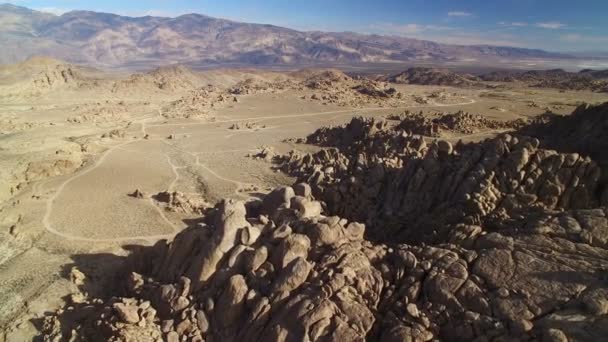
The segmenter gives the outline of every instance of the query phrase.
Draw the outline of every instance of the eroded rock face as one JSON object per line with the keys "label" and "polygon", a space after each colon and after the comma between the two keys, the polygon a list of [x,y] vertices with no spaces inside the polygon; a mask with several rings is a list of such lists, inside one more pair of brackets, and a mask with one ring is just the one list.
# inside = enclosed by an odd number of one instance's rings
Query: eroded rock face
{"label": "eroded rock face", "polygon": [[[600,169],[590,158],[574,153],[565,154],[540,148],[539,139],[506,135],[477,144],[424,143],[419,138],[370,120],[354,121],[350,126],[354,131],[327,130],[313,138],[333,147],[313,155],[293,156],[285,168],[309,182],[277,189],[256,205],[227,201],[218,204],[205,225],[196,226],[131,257],[133,267],[125,277],[125,294],[109,300],[89,302],[85,317],[62,331],[85,340],[94,338],[126,340],[135,336],[142,339],[237,341],[363,341],[499,340],[598,341],[608,334],[608,239],[608,208],[602,204]],[[59,318],[50,315],[45,326],[48,340],[61,334]]]}
{"label": "eroded rock face", "polygon": [[602,169],[592,160],[577,153],[563,154],[540,148],[540,141],[535,138],[505,134],[481,143],[453,145],[445,141],[438,141],[428,144],[419,137],[403,131],[399,125],[391,126],[382,121],[355,118],[346,126],[320,130],[309,136],[308,141],[329,147],[314,154],[302,155],[295,153],[283,158],[283,170],[311,184],[314,193],[325,200],[330,213],[369,224],[368,235],[376,239],[395,238],[400,241],[429,242],[447,242],[455,224],[462,223],[491,226],[496,229],[524,228],[531,217],[547,211],[592,208],[604,204],[603,192],[605,187],[601,180]]}
{"label": "eroded rock face", "polygon": [[529,125],[521,129],[519,134],[535,136],[541,141],[542,147],[572,153],[577,153],[591,157],[594,161],[603,166],[604,171],[603,176],[603,180],[608,180],[608,173],[604,170],[608,170],[605,166],[608,165],[608,141],[605,137],[605,133],[608,128],[608,120],[605,119],[608,112],[608,103],[596,106],[591,106],[586,104],[579,106],[570,116],[561,116],[548,114],[537,119]]}

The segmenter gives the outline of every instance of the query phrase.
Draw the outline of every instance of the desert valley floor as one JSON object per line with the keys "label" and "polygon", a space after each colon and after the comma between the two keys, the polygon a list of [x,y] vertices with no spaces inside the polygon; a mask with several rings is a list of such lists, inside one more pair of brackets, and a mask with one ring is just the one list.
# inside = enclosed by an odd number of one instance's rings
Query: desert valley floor
{"label": "desert valley floor", "polygon": [[[0,254],[0,323],[5,329],[4,339],[8,341],[28,340],[39,333],[44,316],[62,307],[77,290],[74,274],[85,274],[92,284],[85,294],[102,296],[105,284],[113,271],[119,267],[128,253],[163,239],[169,239],[198,221],[205,210],[224,198],[244,200],[262,197],[276,187],[293,184],[296,179],[277,166],[273,160],[294,150],[304,153],[318,151],[321,147],[304,143],[307,136],[319,128],[347,124],[353,117],[362,116],[391,121],[407,112],[421,113],[430,118],[461,111],[499,122],[533,118],[549,111],[559,114],[569,114],[581,103],[600,103],[608,101],[607,93],[522,87],[506,85],[454,87],[441,85],[394,84],[349,77],[337,71],[315,70],[288,73],[248,70],[219,70],[196,72],[180,67],[165,68],[132,76],[69,66],[56,61],[43,59],[0,68]],[[471,132],[445,131],[441,138],[455,145],[458,141],[477,142],[504,132],[508,128],[482,128]]]}

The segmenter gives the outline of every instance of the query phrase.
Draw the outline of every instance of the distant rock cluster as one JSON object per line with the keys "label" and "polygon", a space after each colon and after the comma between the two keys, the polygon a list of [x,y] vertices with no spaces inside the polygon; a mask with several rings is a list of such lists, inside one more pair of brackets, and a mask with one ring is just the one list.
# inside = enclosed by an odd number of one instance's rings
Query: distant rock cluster
{"label": "distant rock cluster", "polygon": [[[282,161],[284,170],[300,179],[294,186],[277,188],[262,199],[249,202],[221,201],[202,222],[178,234],[173,241],[159,241],[155,246],[132,255],[122,281],[125,290],[106,300],[87,299],[45,320],[46,341],[63,338],[130,340],[207,341],[364,341],[499,340],[598,341],[608,334],[608,191],[600,166],[588,155],[605,159],[605,153],[585,150],[589,139],[607,140],[586,123],[606,124],[608,117],[605,106],[580,108],[567,122],[556,118],[478,143],[453,145],[445,140],[427,141],[385,121],[356,118],[345,126],[317,131],[307,141],[325,148],[314,154],[293,154]],[[569,126],[580,142],[554,151],[547,148],[565,131],[550,129]],[[71,310],[87,313],[70,326],[65,319]],[[540,132],[539,137],[523,135]]]}
{"label": "distant rock cluster", "polygon": [[303,83],[307,89],[314,91],[309,100],[318,101],[324,104],[329,104],[352,107],[359,107],[367,105],[371,105],[393,107],[403,106],[411,102],[405,96],[387,83],[366,79],[352,78],[338,70],[329,70],[321,72],[313,73],[304,79]]}
{"label": "distant rock cluster", "polygon": [[608,92],[608,77],[605,70],[584,70],[578,73],[565,71],[561,69],[545,70],[513,71],[497,71],[476,75],[435,67],[413,67],[399,73],[381,78],[391,83],[404,84],[449,86],[458,87],[487,87],[489,82],[521,82],[530,87],[543,88],[553,88],[563,90],[584,90],[596,92]]}
{"label": "distant rock cluster", "polygon": [[257,130],[266,128],[266,125],[260,124],[256,122],[252,122],[246,121],[244,122],[238,122],[230,126],[229,129],[234,130]]}
{"label": "distant rock cluster", "polygon": [[516,129],[525,125],[527,121],[520,119],[507,121],[493,120],[483,116],[471,114],[467,112],[461,111],[451,114],[437,114],[433,116],[425,115],[422,113],[413,113],[408,111],[401,115],[392,115],[390,119],[399,121],[398,128],[416,135],[422,135],[430,137],[441,137],[443,132],[450,132],[460,134],[472,134],[484,131],[495,130]]}
{"label": "distant rock cluster", "polygon": [[500,71],[488,73],[480,76],[483,81],[506,82],[523,82],[532,87],[543,88],[554,88],[564,90],[587,90],[597,92],[608,92],[608,83],[605,71],[584,70],[578,73],[568,72],[561,69],[554,69],[552,70],[532,70],[523,72],[509,71]]}
{"label": "distant rock cluster", "polygon": [[212,110],[221,108],[230,103],[230,99],[225,95],[223,91],[213,86],[206,86],[189,91],[187,94],[176,100],[171,102],[163,107],[161,110],[161,115],[166,118],[209,118],[213,116]]}
{"label": "distant rock cluster", "polygon": [[479,77],[470,74],[454,72],[448,69],[425,67],[414,67],[397,74],[386,77],[387,82],[402,84],[432,85],[464,87],[473,86],[483,86]]}

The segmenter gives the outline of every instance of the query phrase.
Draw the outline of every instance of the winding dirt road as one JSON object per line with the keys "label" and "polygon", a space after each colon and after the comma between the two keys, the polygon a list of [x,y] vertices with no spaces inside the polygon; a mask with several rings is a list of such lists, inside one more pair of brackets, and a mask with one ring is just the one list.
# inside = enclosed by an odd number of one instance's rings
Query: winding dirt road
{"label": "winding dirt road", "polygon": [[[206,152],[194,152],[181,149],[161,139],[150,139],[146,128],[155,127],[188,126],[213,125],[251,120],[260,121],[276,119],[283,119],[300,118],[333,115],[337,117],[344,115],[351,115],[359,111],[388,110],[400,110],[416,108],[449,107],[468,105],[477,103],[473,98],[465,102],[452,104],[439,104],[435,103],[424,105],[415,105],[399,107],[369,107],[285,115],[249,117],[205,122],[161,124],[146,124],[151,118],[147,118],[138,123],[141,125],[140,131],[142,136],[110,147],[99,144],[108,148],[93,165],[77,172],[59,185],[53,195],[48,198],[46,202],[45,212],[42,221],[44,228],[50,233],[65,239],[73,241],[92,242],[114,242],[118,243],[139,240],[153,242],[160,239],[171,238],[178,232],[179,228],[166,217],[162,208],[155,204],[153,199],[149,198],[148,203],[157,211],[164,222],[172,228],[172,234],[156,235],[142,235],[117,238],[90,238],[63,233],[53,226],[51,219],[56,208],[55,203],[57,199],[72,182],[86,175],[101,166],[110,154],[131,144],[144,141],[161,141],[175,150],[194,157],[196,161],[195,165],[200,167],[218,179],[236,185],[235,194],[240,197],[249,197],[238,191],[251,185],[221,175],[205,164],[201,162],[200,156]],[[186,167],[175,165],[168,153],[164,153],[174,175],[173,179],[168,185],[167,189],[172,192],[180,177],[179,170]],[[249,150],[236,149],[232,150],[218,151],[213,153],[225,153]],[[267,130],[247,131],[248,134],[263,134]],[[271,126],[275,130],[281,125]],[[159,109],[158,115],[163,116]]]}

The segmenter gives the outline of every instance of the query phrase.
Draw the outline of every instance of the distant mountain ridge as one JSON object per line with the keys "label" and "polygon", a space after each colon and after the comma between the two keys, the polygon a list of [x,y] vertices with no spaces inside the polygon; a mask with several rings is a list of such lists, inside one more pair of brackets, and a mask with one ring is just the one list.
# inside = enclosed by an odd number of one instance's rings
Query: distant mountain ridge
{"label": "distant mountain ridge", "polygon": [[106,13],[86,11],[72,11],[59,16],[8,4],[0,5],[0,40],[5,44],[0,53],[0,63],[14,63],[35,55],[45,55],[66,60],[70,62],[114,66],[161,63],[212,63],[223,64],[232,63],[253,65],[382,62],[425,61],[456,61],[470,59],[513,58],[566,58],[566,55],[531,49],[481,45],[471,46],[449,45],[402,37],[371,35],[352,33],[303,32],[271,25],[243,23],[196,14],[188,14],[173,18],[147,16],[135,18]]}

